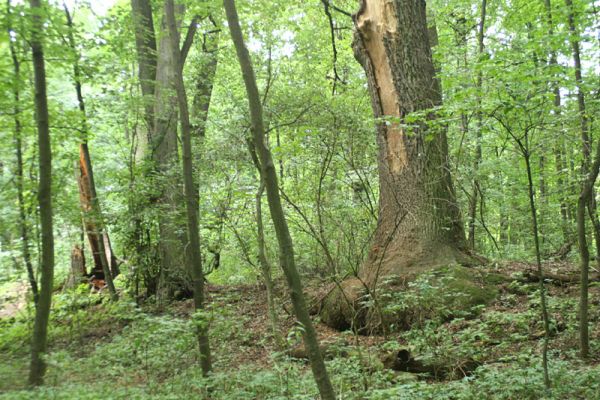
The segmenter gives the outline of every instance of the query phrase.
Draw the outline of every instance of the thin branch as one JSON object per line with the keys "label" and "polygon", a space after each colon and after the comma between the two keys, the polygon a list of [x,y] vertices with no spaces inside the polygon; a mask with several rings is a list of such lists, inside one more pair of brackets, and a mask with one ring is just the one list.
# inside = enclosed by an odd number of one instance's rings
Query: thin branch
{"label": "thin branch", "polygon": [[193,43],[194,38],[197,31],[198,26],[200,19],[198,15],[193,17],[193,18],[188,28],[187,33],[180,51],[181,63],[182,67],[184,65],[188,55],[190,49]]}
{"label": "thin branch", "polygon": [[329,0],[321,0],[322,4],[323,4],[325,13],[328,19],[329,24],[330,28],[332,49],[333,55],[333,71],[334,75],[333,78],[332,95],[335,95],[336,91],[336,86],[338,81],[343,84],[346,84],[340,77],[337,71],[337,50],[335,36],[335,26],[332,15],[330,10],[330,6]]}

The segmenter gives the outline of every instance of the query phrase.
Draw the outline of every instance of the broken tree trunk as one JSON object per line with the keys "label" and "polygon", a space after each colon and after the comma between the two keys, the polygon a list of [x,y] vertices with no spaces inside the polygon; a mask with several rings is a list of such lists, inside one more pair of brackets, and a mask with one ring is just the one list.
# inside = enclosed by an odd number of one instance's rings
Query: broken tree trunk
{"label": "broken tree trunk", "polygon": [[378,223],[368,257],[357,277],[346,281],[325,300],[321,314],[325,322],[336,328],[347,328],[355,323],[356,301],[366,293],[376,305],[377,299],[374,289],[385,279],[396,276],[405,279],[439,267],[458,264],[468,265],[478,262],[469,252],[460,213],[450,173],[445,124],[436,123],[436,108],[442,105],[441,86],[435,75],[426,16],[425,1],[393,0],[362,0],[360,10],[354,15],[355,35],[353,46],[355,56],[365,70],[374,115],[377,120],[378,166],[380,191]]}
{"label": "broken tree trunk", "polygon": [[73,77],[81,120],[83,139],[79,146],[80,154],[79,164],[80,174],[78,181],[83,222],[94,260],[93,275],[106,281],[113,300],[117,300],[118,296],[113,281],[113,277],[119,274],[117,260],[113,253],[105,226],[96,190],[90,154],[88,146],[89,126],[86,114],[85,103],[82,92],[81,73],[79,63],[79,56],[74,36],[74,27],[72,18],[67,6],[63,4],[67,21],[69,45],[74,57],[73,68]]}
{"label": "broken tree trunk", "polygon": [[76,287],[80,284],[85,282],[86,275],[85,256],[82,247],[77,244],[73,246],[71,253],[71,267],[65,286],[67,289]]}

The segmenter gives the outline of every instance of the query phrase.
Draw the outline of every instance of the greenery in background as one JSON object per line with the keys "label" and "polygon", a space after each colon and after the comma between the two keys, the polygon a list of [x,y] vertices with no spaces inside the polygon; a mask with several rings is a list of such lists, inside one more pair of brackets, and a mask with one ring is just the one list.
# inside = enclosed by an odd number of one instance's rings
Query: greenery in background
{"label": "greenery in background", "polygon": [[[135,303],[144,296],[144,282],[159,274],[153,241],[146,252],[137,252],[135,239],[139,222],[156,242],[161,209],[148,207],[159,186],[176,182],[180,165],[157,176],[147,175],[148,166],[139,156],[143,106],[138,81],[133,27],[129,2],[120,0],[103,15],[84,1],[76,3],[74,14],[97,189],[115,252],[124,262],[116,286],[129,296],[115,304],[83,287],[55,294],[50,324],[47,386],[28,393],[22,389],[34,310],[31,301],[20,318],[0,319],[0,398],[186,398],[191,393],[225,399],[315,398],[317,390],[304,365],[274,350],[268,368],[250,363],[234,371],[236,346],[257,340],[243,327],[247,318],[231,305],[238,300],[227,298],[196,319],[178,316],[176,308],[158,292],[142,309]],[[475,226],[475,251],[492,260],[530,260],[534,257],[524,161],[509,134],[529,130],[543,255],[548,259],[566,244],[575,246],[575,209],[580,188],[582,156],[567,9],[562,1],[552,2],[554,36],[549,36],[544,1],[489,2],[483,55],[478,53],[476,31],[481,5],[466,0],[436,0],[427,3],[440,40],[434,50],[445,101],[440,113],[448,129],[452,171],[463,216],[468,214],[473,179],[477,177],[479,194]],[[344,13],[330,9],[334,26],[334,43],[323,1],[237,1],[263,101],[268,141],[273,153],[301,275],[320,284],[356,274],[367,254],[378,213],[377,151],[371,106],[363,70],[351,53],[353,21]],[[347,399],[599,398],[598,365],[578,362],[573,349],[551,351],[552,395],[543,391],[537,344],[521,349],[518,344],[540,333],[538,292],[535,286],[513,281],[497,300],[508,309],[475,309],[463,315],[449,305],[461,300],[460,292],[430,293],[430,288],[452,284],[454,277],[432,282],[424,278],[410,284],[413,291],[390,294],[382,312],[397,315],[424,303],[432,314],[404,316],[415,327],[397,339],[428,362],[459,366],[466,358],[484,364],[465,378],[440,382],[417,380],[380,367],[376,354],[387,349],[386,343],[364,349],[348,344],[342,345],[345,355],[326,362],[337,393]],[[195,177],[200,188],[200,228],[203,258],[209,285],[253,285],[261,280],[256,257],[254,199],[259,181],[245,143],[250,127],[245,92],[233,46],[222,32],[218,60],[205,137],[193,137]],[[0,294],[25,277],[14,176],[13,86],[20,86],[26,223],[31,232],[34,267],[39,270],[39,217],[37,207],[37,152],[33,100],[29,9],[24,4],[12,2],[13,30],[7,33],[8,13],[0,10],[0,246]],[[45,41],[52,140],[56,264],[55,285],[59,290],[70,270],[71,248],[83,240],[76,173],[81,132],[71,69],[76,56],[66,42],[67,30],[61,3],[49,1]],[[583,48],[583,83],[592,139],[599,140],[597,116],[600,112],[598,27],[600,6],[593,0],[574,0],[575,20]],[[550,293],[551,331],[576,347],[577,305],[573,298]],[[216,360],[215,374],[204,379],[198,369],[193,324],[209,321]],[[203,57],[201,37],[213,28],[203,20],[184,70],[185,86],[193,88]],[[182,25],[186,28],[192,14],[220,13],[221,2],[186,2],[189,10]],[[274,264],[279,254],[271,221],[265,218],[267,256]],[[21,82],[14,82],[8,42],[12,40],[22,64]],[[481,161],[476,163],[476,117],[481,97]],[[559,84],[563,107],[558,114],[553,105],[552,83]],[[340,10],[355,12],[355,1],[333,1]],[[592,299],[590,322],[598,326],[597,299]],[[596,334],[590,353],[599,354],[600,344]],[[525,308],[507,312],[525,297]],[[558,54],[558,65],[549,63],[552,51]],[[482,75],[482,87],[477,88],[476,74]],[[152,2],[158,15],[162,4]],[[176,223],[185,233],[185,220]]]}

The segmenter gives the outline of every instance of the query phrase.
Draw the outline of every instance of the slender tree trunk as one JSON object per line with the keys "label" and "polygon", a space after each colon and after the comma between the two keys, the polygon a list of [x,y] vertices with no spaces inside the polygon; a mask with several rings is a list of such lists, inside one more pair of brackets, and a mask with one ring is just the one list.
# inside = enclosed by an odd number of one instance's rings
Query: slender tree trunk
{"label": "slender tree trunk", "polygon": [[[16,184],[19,213],[19,225],[21,240],[21,247],[23,259],[25,264],[34,302],[37,306],[39,296],[38,291],[38,287],[31,258],[29,239],[29,230],[27,220],[27,214],[25,206],[24,193],[23,165],[22,148],[22,130],[20,100],[20,87],[21,83],[20,68],[20,63],[13,41],[9,41],[9,45],[13,66],[14,79],[13,86],[14,105],[13,109],[14,117],[14,136],[16,160],[16,175],[15,180]],[[9,0],[7,0],[8,31],[12,31],[11,5]]]}
{"label": "slender tree trunk", "polygon": [[526,165],[528,181],[528,191],[533,228],[533,232],[537,267],[539,278],[539,286],[543,321],[545,334],[544,338],[542,354],[542,361],[544,373],[544,381],[546,389],[550,388],[551,384],[548,373],[548,348],[550,332],[549,324],[549,320],[547,308],[541,257],[539,233],[537,218],[537,213],[535,201],[535,191],[533,182],[528,137],[526,132],[525,141],[525,145],[522,150]]}
{"label": "slender tree trunk", "polygon": [[[469,207],[469,221],[468,242],[472,250],[475,249],[475,227],[477,212],[478,197],[480,189],[478,175],[479,168],[482,157],[482,136],[483,122],[482,99],[483,74],[480,68],[477,73],[476,88],[477,93],[476,130],[476,139],[475,158],[473,167],[474,171],[474,177],[472,183],[471,195]],[[485,24],[487,8],[487,0],[482,0],[480,8],[480,18],[477,35],[478,47],[478,58],[480,63],[484,50]]]}
{"label": "slender tree trunk", "polygon": [[32,354],[29,378],[29,384],[35,386],[43,384],[46,366],[43,356],[47,349],[47,332],[52,296],[54,268],[54,250],[52,204],[52,159],[49,126],[49,120],[46,90],[46,79],[43,46],[44,22],[42,18],[43,13],[40,0],[30,0],[30,4],[32,16],[32,34],[31,43],[35,85],[35,99],[36,121],[38,133],[39,161],[39,184],[38,195],[40,216],[42,249],[41,254],[41,269],[40,290],[38,302],[36,309],[32,342]]}
{"label": "slender tree trunk", "polygon": [[271,152],[265,144],[265,132],[262,111],[262,106],[250,57],[244,41],[234,0],[224,0],[224,4],[231,36],[235,46],[247,92],[251,117],[254,145],[257,150],[265,182],[270,211],[279,245],[280,255],[280,262],[287,281],[294,310],[296,317],[303,328],[303,337],[314,378],[316,382],[323,400],[334,400],[336,397],[327,372],[319,346],[317,335],[309,315],[303,291],[301,279],[295,264],[293,244],[287,224],[280,197],[277,176]]}
{"label": "slender tree trunk", "polygon": [[248,146],[251,157],[259,175],[259,186],[256,193],[255,202],[257,229],[257,236],[258,258],[263,279],[265,284],[267,300],[267,304],[272,333],[278,347],[283,347],[284,341],[279,329],[279,323],[275,307],[274,298],[273,282],[271,273],[272,269],[271,265],[267,257],[262,214],[262,199],[266,184],[262,171],[263,171],[253,142],[249,138]]}
{"label": "slender tree trunk", "polygon": [[[588,299],[589,295],[589,252],[587,245],[585,222],[585,211],[587,207],[591,219],[596,240],[598,256],[600,256],[600,239],[597,229],[595,204],[594,199],[594,185],[598,172],[596,165],[596,159],[600,159],[600,154],[596,154],[593,166],[590,170],[591,148],[591,140],[589,136],[589,122],[586,110],[585,95],[583,89],[583,83],[580,53],[579,35],[575,23],[574,9],[572,0],[564,0],[568,10],[568,22],[573,61],[575,68],[575,77],[577,89],[577,100],[579,116],[583,158],[582,169],[583,181],[578,201],[576,217],[577,221],[577,233],[581,263],[581,284],[579,317],[580,321],[580,356],[586,359],[589,355]],[[596,152],[600,153],[600,146]]]}
{"label": "slender tree trunk", "polygon": [[597,143],[596,153],[589,173],[586,177],[582,185],[582,189],[578,199],[577,216],[577,233],[580,255],[581,284],[579,317],[580,323],[580,354],[583,359],[589,357],[589,319],[588,315],[589,279],[589,266],[590,258],[587,241],[587,234],[585,225],[586,217],[586,210],[593,192],[593,188],[600,170],[600,139]]}
{"label": "slender tree trunk", "polygon": [[266,289],[267,304],[272,333],[278,347],[282,348],[285,342],[279,330],[279,323],[277,313],[275,307],[273,282],[271,273],[272,268],[266,254],[264,231],[262,216],[262,196],[266,186],[263,178],[261,178],[260,184],[256,194],[256,199],[257,239],[258,253],[258,257]]}
{"label": "slender tree trunk", "polygon": [[[174,80],[179,108],[182,143],[182,164],[187,216],[187,230],[189,250],[189,257],[186,258],[188,271],[192,274],[194,294],[194,302],[196,311],[202,311],[204,307],[204,279],[200,249],[199,227],[198,222],[199,195],[197,187],[194,183],[193,172],[191,133],[187,100],[182,73],[183,69],[181,53],[179,49],[179,36],[177,32],[177,25],[175,15],[175,8],[173,0],[165,0],[165,16],[171,47],[175,73]],[[203,375],[208,375],[211,370],[211,357],[208,336],[207,325],[203,324],[198,330],[198,338],[201,357],[201,364]]]}
{"label": "slender tree trunk", "polygon": [[118,274],[118,266],[110,244],[96,190],[92,165],[87,139],[89,134],[89,126],[86,115],[85,102],[83,97],[77,49],[74,37],[72,17],[65,3],[64,8],[67,20],[69,45],[74,54],[75,59],[73,65],[74,81],[79,110],[81,115],[81,121],[83,136],[83,140],[80,146],[80,160],[79,164],[80,172],[79,182],[80,200],[85,228],[94,260],[95,268],[92,272],[97,274],[101,272],[108,287],[113,300],[119,300],[112,278]]}

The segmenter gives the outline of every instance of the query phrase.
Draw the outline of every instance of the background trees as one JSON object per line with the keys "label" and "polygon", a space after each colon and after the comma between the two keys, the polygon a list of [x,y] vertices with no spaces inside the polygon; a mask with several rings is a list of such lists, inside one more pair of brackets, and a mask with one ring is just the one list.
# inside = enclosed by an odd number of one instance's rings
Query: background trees
{"label": "background trees", "polygon": [[[540,258],[556,270],[581,260],[572,249],[579,243],[582,256],[577,278],[568,270],[569,280],[581,281],[580,346],[586,356],[586,330],[594,341],[597,308],[585,282],[588,274],[594,291],[599,243],[595,185],[598,104],[598,4],[590,0],[486,2],[439,0],[427,2],[427,27],[423,2],[392,2],[413,12],[394,34],[414,38],[414,47],[391,36],[379,42],[391,60],[389,74],[400,74],[384,94],[396,92],[389,110],[372,108],[383,86],[375,70],[384,64],[367,47],[384,21],[371,18],[373,30],[365,26],[370,2],[356,16],[363,34],[353,39],[355,3],[347,0],[304,2],[238,1],[242,29],[254,68],[264,119],[265,144],[269,147],[300,275],[313,288],[337,287],[354,278],[361,289],[381,260],[391,272],[411,265],[472,261],[473,250],[506,273],[508,260],[534,260],[530,199],[536,200]],[[46,23],[41,37],[46,55],[49,124],[53,159],[52,179],[57,285],[63,282],[70,270],[72,248],[82,248],[89,267],[120,263],[121,272],[114,282],[116,292],[141,304],[166,308],[170,301],[188,298],[203,285],[255,284],[268,279],[267,262],[272,263],[273,335],[285,325],[278,261],[280,254],[274,225],[266,217],[259,233],[256,212],[267,206],[247,140],[252,125],[234,46],[224,28],[224,12],[220,1],[174,3],[175,41],[169,33],[163,2],[134,0],[127,2],[68,2],[72,24],[67,23],[62,3],[47,1],[40,16]],[[48,168],[41,164],[35,120],[34,62],[29,55],[35,32],[29,6],[10,1],[0,13],[0,92],[0,250],[0,283],[10,285],[25,276],[31,288],[41,287],[44,267],[48,266],[48,213],[38,206],[37,196],[46,197]],[[177,94],[190,105],[190,134],[186,165],[190,210],[198,212],[198,229],[187,227],[182,150],[184,120]],[[94,184],[87,189],[89,205],[82,210],[74,171],[80,163],[79,147],[86,144],[82,165],[93,164]],[[199,235],[195,265],[201,265],[205,281],[189,273],[190,231]],[[557,293],[548,292],[550,334],[558,334]],[[521,150],[515,142],[527,134],[530,182]],[[103,233],[110,233],[111,254],[99,250]],[[357,310],[373,306],[374,298],[357,299]],[[416,71],[403,61],[419,56],[422,62]],[[96,247],[83,239],[92,231]],[[352,41],[364,65],[355,61]],[[354,321],[344,320],[343,327],[357,327]],[[401,18],[388,8],[383,15]],[[430,164],[418,162],[426,152]],[[588,353],[598,352],[592,342]]]}

